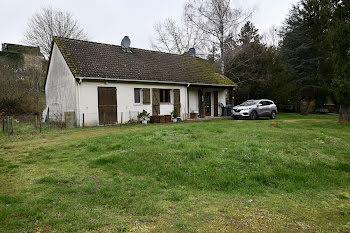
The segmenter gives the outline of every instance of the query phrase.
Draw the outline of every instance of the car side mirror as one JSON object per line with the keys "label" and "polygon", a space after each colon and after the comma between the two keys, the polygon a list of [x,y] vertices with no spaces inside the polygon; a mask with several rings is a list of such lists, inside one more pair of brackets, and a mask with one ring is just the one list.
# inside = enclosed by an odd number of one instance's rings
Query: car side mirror
{"label": "car side mirror", "polygon": [[263,106],[262,105],[262,104],[258,104],[257,107]]}

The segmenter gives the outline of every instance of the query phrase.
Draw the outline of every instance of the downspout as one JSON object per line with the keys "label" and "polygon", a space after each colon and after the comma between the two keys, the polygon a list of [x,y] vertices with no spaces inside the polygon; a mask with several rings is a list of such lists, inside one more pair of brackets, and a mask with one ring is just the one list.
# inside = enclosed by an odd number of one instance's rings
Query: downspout
{"label": "downspout", "polygon": [[79,78],[78,83],[78,113],[79,127],[81,127],[81,116],[80,101],[80,97],[81,93],[80,86],[82,82],[82,80],[83,79]]}
{"label": "downspout", "polygon": [[189,110],[189,93],[188,89],[190,85],[190,83],[188,83],[187,86],[186,91],[187,105],[187,110],[186,119],[189,119],[190,118],[189,113],[190,115]]}

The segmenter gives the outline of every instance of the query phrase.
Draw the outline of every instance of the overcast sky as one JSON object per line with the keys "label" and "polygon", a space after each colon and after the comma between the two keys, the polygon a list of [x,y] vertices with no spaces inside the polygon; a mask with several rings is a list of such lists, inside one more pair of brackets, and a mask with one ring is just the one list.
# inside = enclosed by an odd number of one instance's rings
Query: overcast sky
{"label": "overcast sky", "polygon": [[[75,18],[79,20],[88,33],[90,41],[94,41],[119,45],[124,35],[128,35],[132,42],[131,46],[139,48],[149,49],[153,31],[153,27],[155,23],[163,20],[168,17],[178,20],[181,18],[183,11],[183,6],[186,0],[101,0],[97,1],[81,0],[0,0],[1,13],[0,14],[0,43],[22,43],[23,35],[29,18],[43,6],[52,6],[55,8],[73,13]],[[255,10],[252,21],[262,33],[274,25],[278,26],[282,24],[288,13],[293,3],[299,2],[296,0],[241,0],[240,5],[247,8],[254,8]]]}

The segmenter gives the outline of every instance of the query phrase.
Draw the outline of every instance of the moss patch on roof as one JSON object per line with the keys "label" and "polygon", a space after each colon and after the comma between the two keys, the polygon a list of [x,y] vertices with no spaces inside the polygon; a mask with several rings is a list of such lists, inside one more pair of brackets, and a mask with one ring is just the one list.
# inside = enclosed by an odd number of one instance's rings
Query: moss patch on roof
{"label": "moss patch on roof", "polygon": [[221,74],[206,60],[185,55],[179,55],[153,51],[134,48],[131,48],[131,53],[124,52],[120,46],[70,39],[58,37],[54,37],[54,40],[61,52],[67,64],[71,70],[74,76],[111,79],[136,80],[141,81],[143,80],[159,82],[179,83],[206,84],[229,86],[236,86],[233,82],[225,76]]}

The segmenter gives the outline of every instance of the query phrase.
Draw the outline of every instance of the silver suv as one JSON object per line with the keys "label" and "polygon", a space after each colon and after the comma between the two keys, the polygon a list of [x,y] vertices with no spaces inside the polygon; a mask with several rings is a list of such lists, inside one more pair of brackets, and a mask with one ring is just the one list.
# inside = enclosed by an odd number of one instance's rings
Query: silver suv
{"label": "silver suv", "polygon": [[232,112],[232,116],[234,119],[238,119],[242,117],[246,117],[251,119],[254,120],[258,118],[259,117],[270,117],[271,119],[275,119],[276,115],[278,112],[277,108],[273,101],[265,99],[262,99],[258,100],[248,100],[241,104],[233,107]]}

